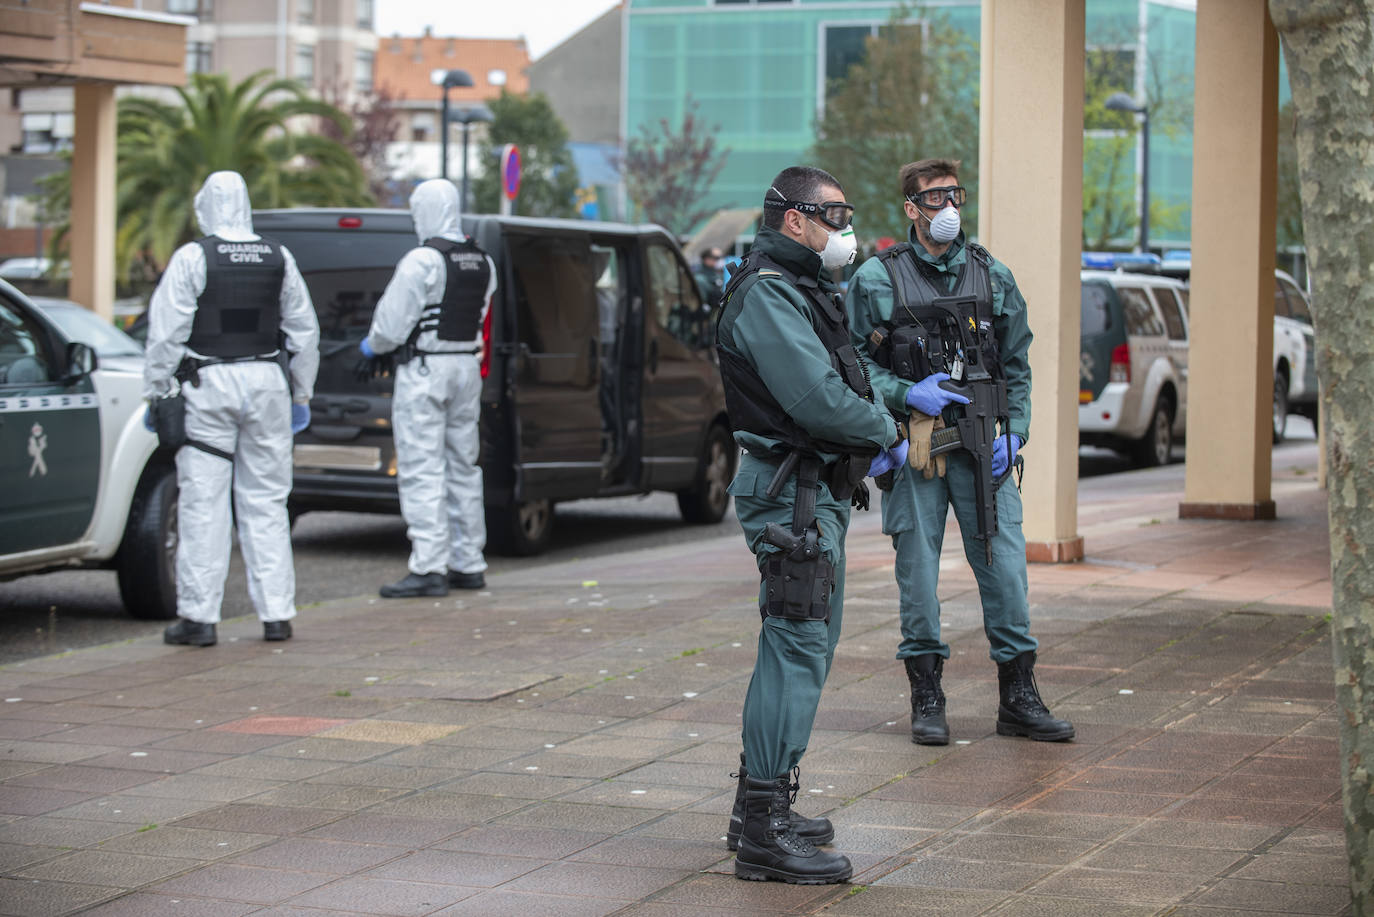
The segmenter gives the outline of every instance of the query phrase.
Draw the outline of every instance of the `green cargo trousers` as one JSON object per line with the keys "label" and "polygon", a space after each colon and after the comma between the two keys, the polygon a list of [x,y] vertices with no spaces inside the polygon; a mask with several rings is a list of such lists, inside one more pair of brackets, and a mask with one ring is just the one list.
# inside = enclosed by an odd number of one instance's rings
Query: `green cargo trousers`
{"label": "green cargo trousers", "polygon": [[993,539],[993,565],[987,565],[984,543],[976,539],[977,523],[973,460],[966,452],[948,453],[946,476],[928,479],[905,464],[899,469],[892,490],[882,495],[883,532],[892,536],[896,554],[895,569],[900,595],[899,613],[902,639],[896,655],[900,659],[934,652],[948,660],[951,650],[940,636],[940,605],[937,594],[940,557],[949,506],[953,506],[968,561],[975,575],[982,604],[984,627],[993,661],[1000,663],[1037,648],[1037,641],[1029,634],[1028,587],[1020,494],[1009,477],[996,493],[998,533]]}
{"label": "green cargo trousers", "polygon": [[[759,634],[756,662],[744,703],[742,734],[746,765],[751,776],[765,779],[787,775],[806,752],[823,685],[829,672],[841,629],[845,558],[844,537],[849,523],[850,505],[834,499],[823,482],[818,488],[815,510],[823,554],[834,565],[836,586],[831,601],[829,622],[764,616]],[[779,549],[763,541],[764,527],[771,521],[790,527],[796,490],[795,474],[772,499],[765,492],[777,467],[745,453],[728,492],[735,497],[736,515],[761,572],[768,557]],[[763,607],[764,585],[760,582],[759,607]]]}

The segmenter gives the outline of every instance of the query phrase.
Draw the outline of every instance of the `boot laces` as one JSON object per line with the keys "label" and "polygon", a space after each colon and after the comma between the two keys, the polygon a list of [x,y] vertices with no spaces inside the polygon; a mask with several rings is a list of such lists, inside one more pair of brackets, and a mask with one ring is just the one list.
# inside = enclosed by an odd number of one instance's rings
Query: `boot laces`
{"label": "boot laces", "polygon": [[789,805],[795,805],[796,799],[800,790],[800,771],[799,766],[794,766],[791,773],[792,779],[789,785],[790,794]]}
{"label": "boot laces", "polygon": [[1018,670],[1017,675],[1012,687],[1012,696],[1033,713],[1049,715],[1049,711],[1039,694],[1038,687],[1033,671]]}

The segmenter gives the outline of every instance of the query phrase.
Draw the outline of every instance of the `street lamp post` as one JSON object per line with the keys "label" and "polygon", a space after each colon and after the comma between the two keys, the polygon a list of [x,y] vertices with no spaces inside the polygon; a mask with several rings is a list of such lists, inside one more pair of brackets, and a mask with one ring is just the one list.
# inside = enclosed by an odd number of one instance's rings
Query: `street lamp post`
{"label": "street lamp post", "polygon": [[459,69],[435,70],[431,72],[431,82],[441,87],[442,97],[440,126],[441,148],[440,178],[448,179],[448,165],[449,89],[455,87],[470,87],[475,85],[469,72]]}
{"label": "street lamp post", "polygon": [[451,116],[451,120],[463,124],[462,173],[460,197],[460,203],[464,211],[468,211],[468,180],[469,160],[468,151],[469,131],[471,123],[491,122],[495,116],[485,105],[478,104],[458,108]]}
{"label": "street lamp post", "polygon": [[1149,116],[1147,106],[1138,104],[1131,96],[1123,92],[1116,92],[1106,100],[1105,107],[1110,110],[1127,111],[1140,115],[1141,119],[1141,148],[1142,152],[1139,248],[1142,253],[1149,253]]}

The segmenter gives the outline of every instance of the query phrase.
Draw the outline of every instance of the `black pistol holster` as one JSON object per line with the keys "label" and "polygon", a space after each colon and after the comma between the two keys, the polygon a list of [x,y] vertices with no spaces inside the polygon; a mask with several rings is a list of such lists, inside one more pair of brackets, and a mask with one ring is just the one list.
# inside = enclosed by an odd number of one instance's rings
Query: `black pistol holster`
{"label": "black pistol holster", "polygon": [[769,496],[776,497],[788,477],[795,471],[797,481],[791,531],[776,523],[767,523],[763,540],[782,550],[767,557],[762,574],[766,593],[760,609],[762,617],[780,617],[789,619],[829,621],[831,597],[835,586],[834,565],[825,558],[819,546],[819,532],[815,515],[815,508],[820,462],[813,457],[804,458],[794,450],[780,465],[767,490]]}

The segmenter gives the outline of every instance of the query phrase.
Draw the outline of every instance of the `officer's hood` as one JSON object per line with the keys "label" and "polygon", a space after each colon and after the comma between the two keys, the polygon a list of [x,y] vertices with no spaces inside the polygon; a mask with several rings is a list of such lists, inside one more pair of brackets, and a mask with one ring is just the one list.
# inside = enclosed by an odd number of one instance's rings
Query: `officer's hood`
{"label": "officer's hood", "polygon": [[253,231],[251,216],[251,205],[245,182],[239,173],[232,171],[219,171],[209,175],[194,200],[195,214],[202,232],[206,235],[214,235],[229,241],[249,241],[257,238]]}
{"label": "officer's hood", "polygon": [[432,179],[419,184],[410,197],[410,209],[420,243],[436,236],[448,236],[456,241],[464,238],[460,227],[461,207],[458,192],[452,182],[442,179]]}

